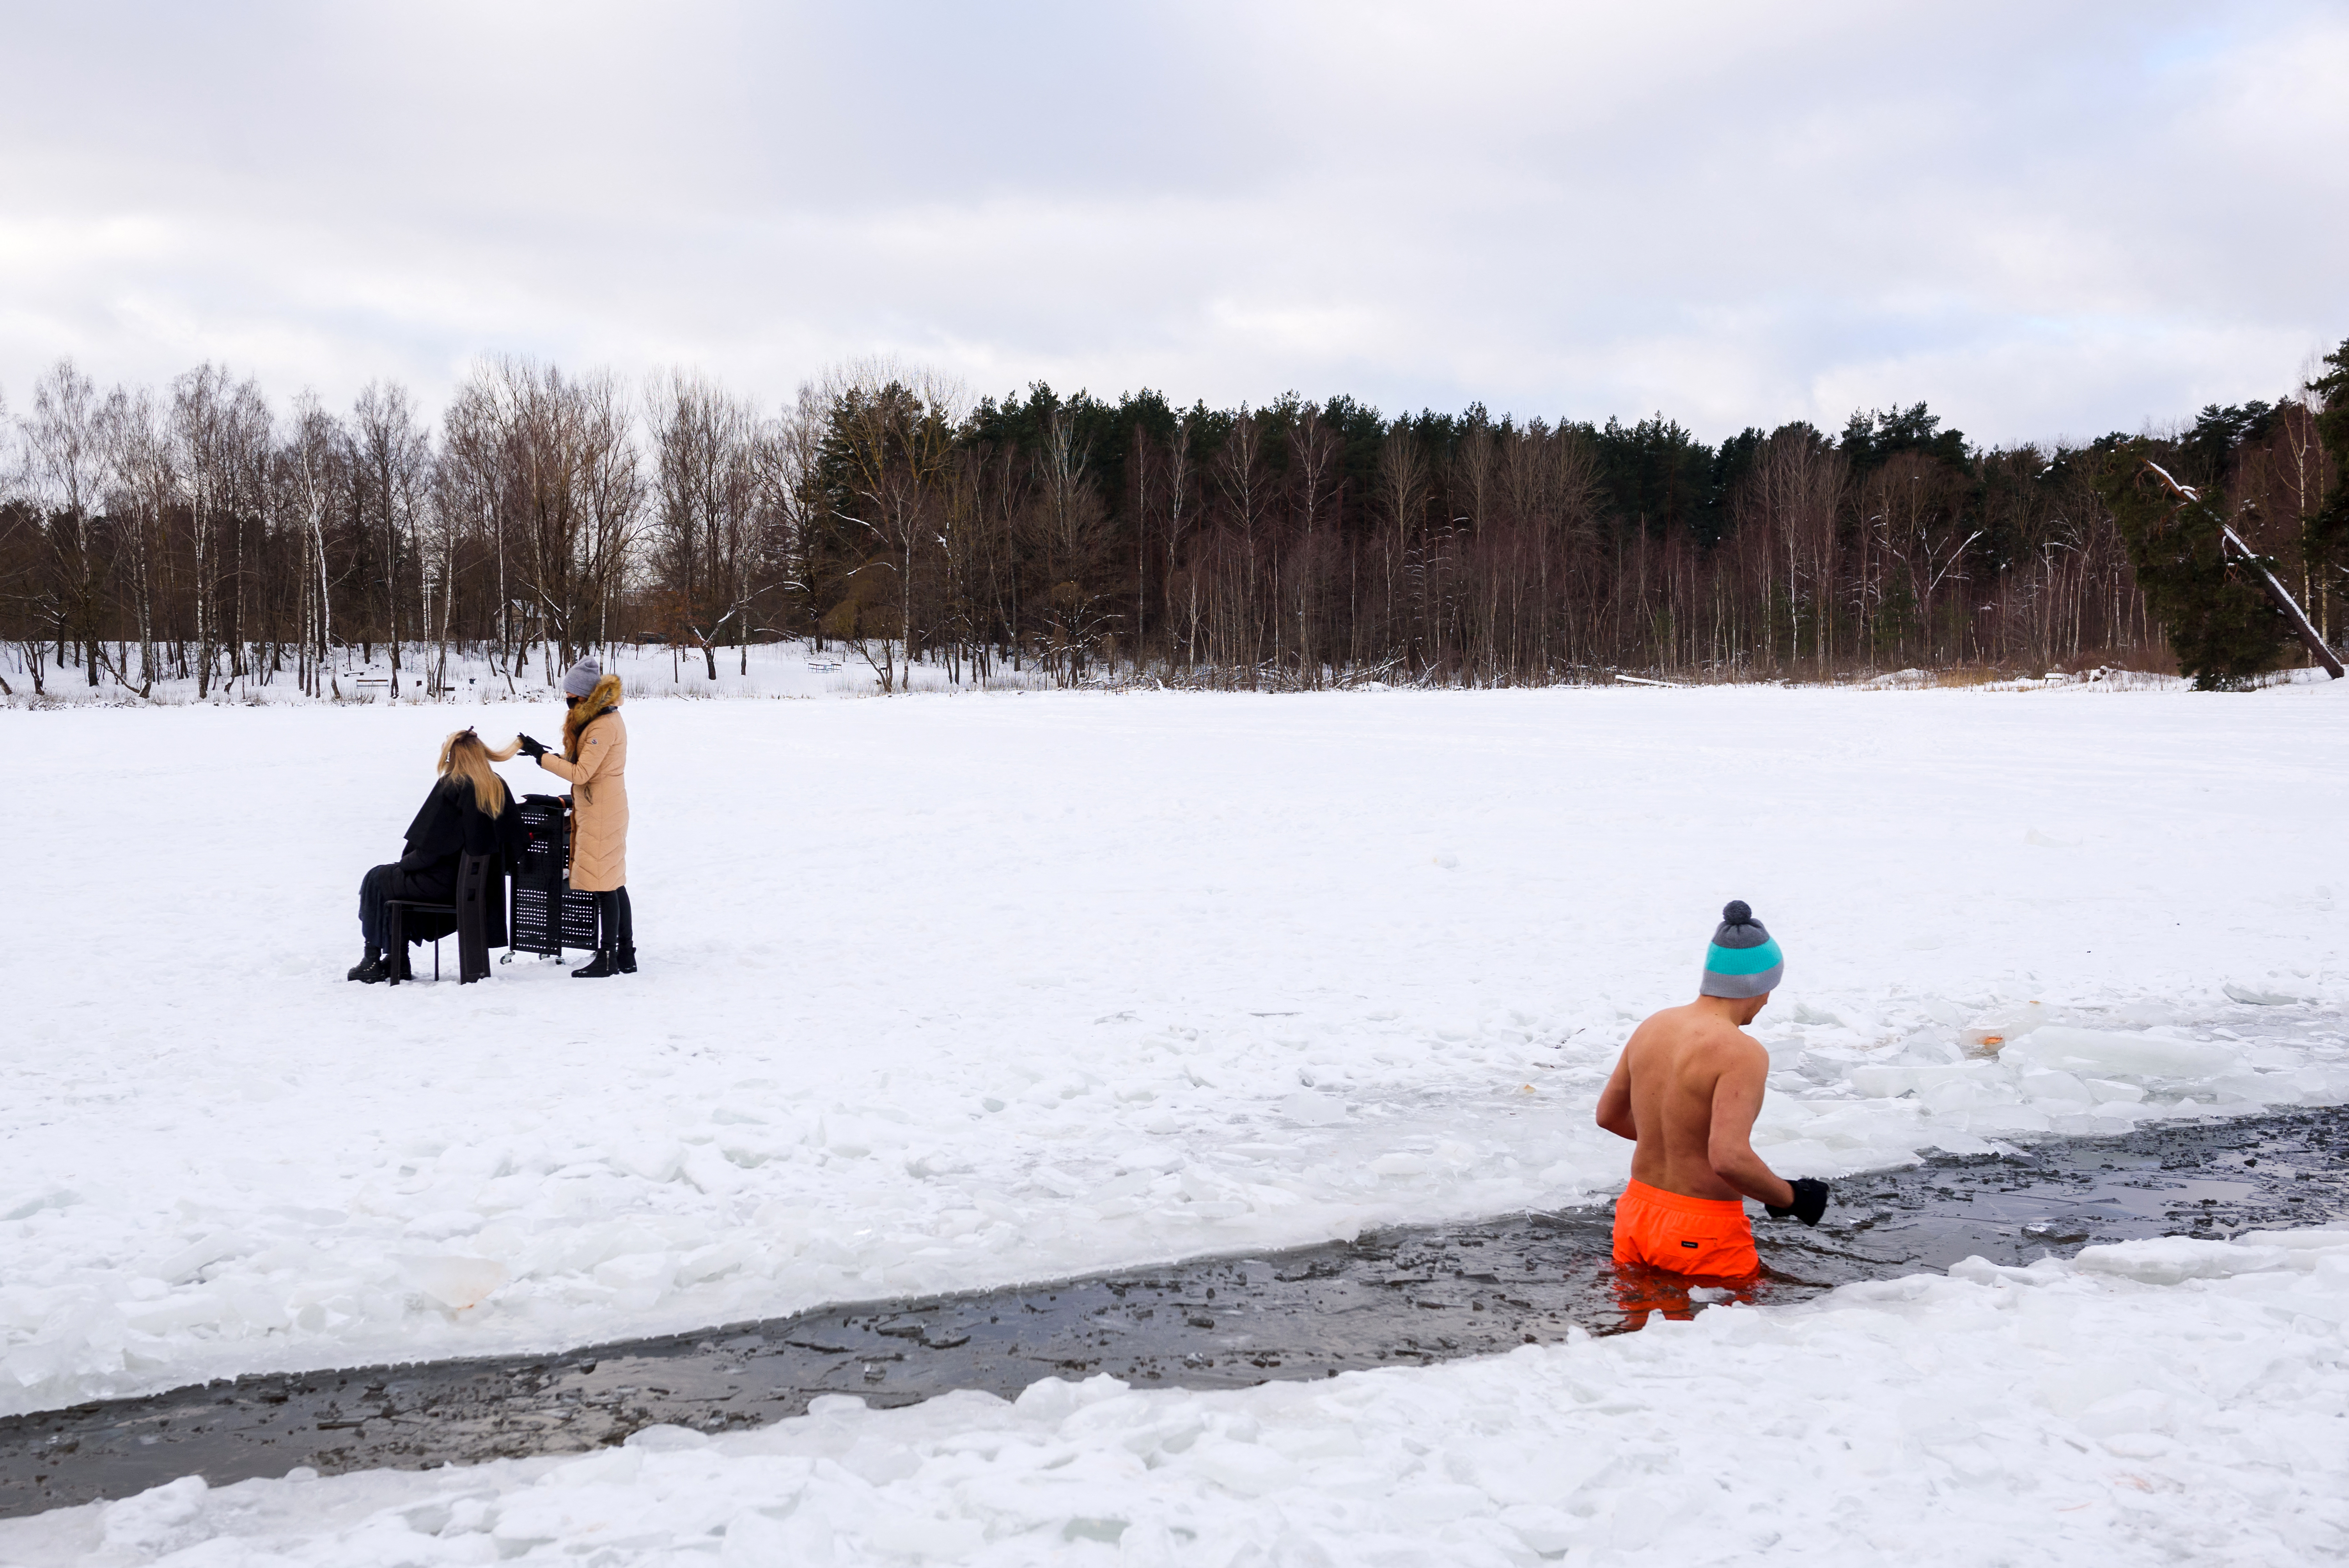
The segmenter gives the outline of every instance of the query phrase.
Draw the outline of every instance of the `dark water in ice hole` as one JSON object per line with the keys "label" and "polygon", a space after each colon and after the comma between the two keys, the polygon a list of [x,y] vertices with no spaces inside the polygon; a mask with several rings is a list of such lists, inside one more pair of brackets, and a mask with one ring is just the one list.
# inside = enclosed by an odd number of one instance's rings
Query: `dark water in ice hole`
{"label": "dark water in ice hole", "polygon": [[[908,1404],[957,1387],[1012,1396],[1039,1377],[1111,1374],[1139,1387],[1229,1387],[1487,1353],[1563,1336],[1573,1324],[1602,1335],[1637,1325],[1625,1299],[1686,1311],[1689,1297],[1661,1278],[1625,1282],[1609,1263],[1610,1211],[1601,1207],[1392,1230],[1295,1250],[1118,1271],[1095,1277],[959,1295],[833,1306],[782,1319],[543,1355],[247,1377],[0,1420],[0,1517],[129,1494],[191,1472],[216,1485],[309,1465],[325,1473],[588,1450],[658,1422],[719,1432],[800,1414],[821,1394],[857,1394],[877,1407]],[[2116,1137],[2039,1142],[2013,1156],[1939,1157],[1918,1168],[1845,1179],[1818,1229],[1756,1219],[1765,1277],[1744,1296],[1757,1303],[1801,1301],[1842,1283],[1938,1268],[1975,1254],[2012,1264],[2099,1241],[2319,1223],[2349,1215],[2349,1111],[2336,1109],[2144,1130]]]}

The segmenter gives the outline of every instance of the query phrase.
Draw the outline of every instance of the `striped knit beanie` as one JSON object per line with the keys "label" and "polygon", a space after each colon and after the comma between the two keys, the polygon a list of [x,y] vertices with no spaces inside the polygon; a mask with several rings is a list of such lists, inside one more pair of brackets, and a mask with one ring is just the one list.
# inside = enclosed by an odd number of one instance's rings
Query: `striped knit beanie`
{"label": "striped knit beanie", "polygon": [[1770,994],[1783,980],[1784,962],[1779,945],[1743,901],[1733,901],[1726,905],[1707,953],[1700,995],[1732,999],[1745,999]]}

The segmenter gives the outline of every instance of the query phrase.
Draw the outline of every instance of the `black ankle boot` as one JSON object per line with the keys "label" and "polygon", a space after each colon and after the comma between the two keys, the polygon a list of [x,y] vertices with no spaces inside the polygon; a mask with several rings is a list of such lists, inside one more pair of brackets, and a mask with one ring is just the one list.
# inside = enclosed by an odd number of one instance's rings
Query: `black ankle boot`
{"label": "black ankle boot", "polygon": [[615,965],[619,974],[631,975],[636,972],[636,959],[632,941],[624,943],[616,950]]}
{"label": "black ankle boot", "polygon": [[594,960],[581,968],[572,971],[571,978],[595,978],[610,977],[620,972],[616,965],[614,951],[607,949],[598,951]]}
{"label": "black ankle boot", "polygon": [[361,963],[347,972],[347,980],[369,984],[381,983],[388,977],[388,972],[380,954],[370,951],[365,954]]}

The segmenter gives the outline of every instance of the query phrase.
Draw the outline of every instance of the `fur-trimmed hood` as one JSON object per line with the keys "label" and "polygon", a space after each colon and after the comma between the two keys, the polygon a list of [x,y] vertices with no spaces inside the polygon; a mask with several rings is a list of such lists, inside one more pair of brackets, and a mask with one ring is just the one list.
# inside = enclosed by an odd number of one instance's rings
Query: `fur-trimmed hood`
{"label": "fur-trimmed hood", "polygon": [[581,735],[595,718],[621,705],[623,698],[621,680],[616,674],[607,674],[600,677],[586,698],[572,706],[566,715],[564,728],[564,752],[567,758],[577,760]]}

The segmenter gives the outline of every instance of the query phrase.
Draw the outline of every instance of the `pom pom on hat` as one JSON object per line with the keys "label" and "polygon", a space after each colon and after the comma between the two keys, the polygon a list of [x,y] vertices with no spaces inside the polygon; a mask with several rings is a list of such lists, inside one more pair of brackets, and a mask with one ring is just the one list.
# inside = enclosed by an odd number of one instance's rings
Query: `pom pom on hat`
{"label": "pom pom on hat", "polygon": [[1776,988],[1784,975],[1784,957],[1778,944],[1744,901],[1731,901],[1723,910],[1723,922],[1716,930],[1706,956],[1700,995],[1742,1000],[1765,995]]}

